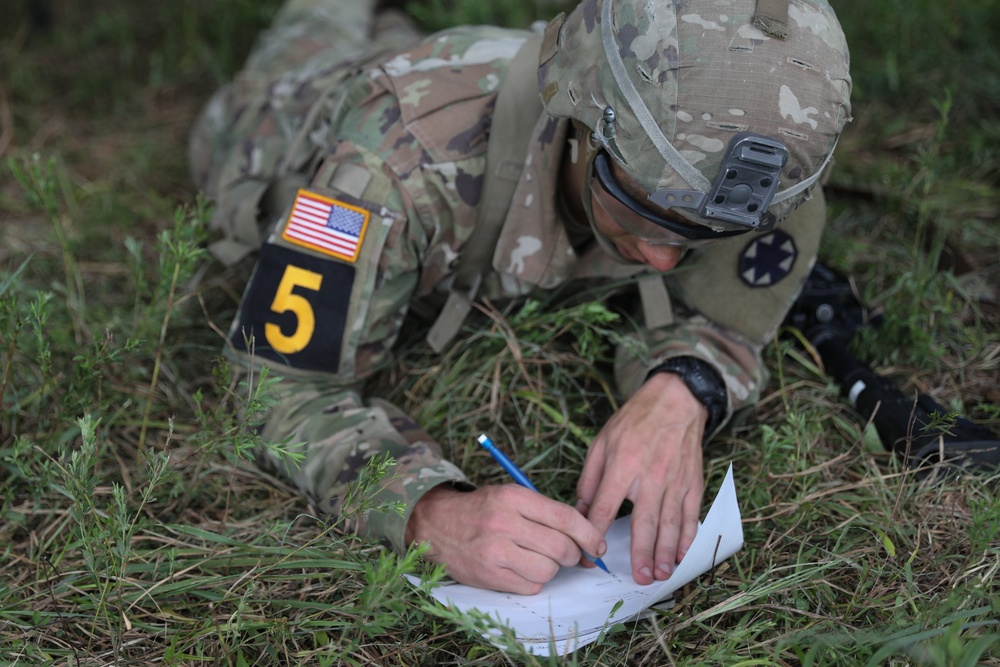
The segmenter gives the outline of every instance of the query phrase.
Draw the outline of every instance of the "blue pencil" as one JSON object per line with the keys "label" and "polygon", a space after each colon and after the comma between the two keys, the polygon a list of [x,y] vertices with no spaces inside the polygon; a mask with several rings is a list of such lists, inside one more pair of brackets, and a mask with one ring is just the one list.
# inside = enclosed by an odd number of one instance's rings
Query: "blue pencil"
{"label": "blue pencil", "polygon": [[[512,478],[517,484],[536,492],[537,490],[520,468],[504,454],[501,450],[497,449],[491,439],[484,434],[479,436],[478,441],[493,457]],[[584,552],[584,555],[601,569],[610,574],[611,573],[600,558],[595,558]]]}

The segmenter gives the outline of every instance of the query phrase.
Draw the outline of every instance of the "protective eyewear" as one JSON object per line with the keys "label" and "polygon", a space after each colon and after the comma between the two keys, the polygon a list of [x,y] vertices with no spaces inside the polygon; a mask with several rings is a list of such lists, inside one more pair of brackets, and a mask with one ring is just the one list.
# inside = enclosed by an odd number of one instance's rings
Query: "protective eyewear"
{"label": "protective eyewear", "polygon": [[657,213],[627,193],[614,179],[607,155],[601,151],[595,158],[591,189],[594,205],[600,207],[609,218],[631,234],[652,245],[669,245],[689,247],[701,246],[751,231],[747,228],[716,231],[711,228],[686,221],[677,214],[673,217]]}

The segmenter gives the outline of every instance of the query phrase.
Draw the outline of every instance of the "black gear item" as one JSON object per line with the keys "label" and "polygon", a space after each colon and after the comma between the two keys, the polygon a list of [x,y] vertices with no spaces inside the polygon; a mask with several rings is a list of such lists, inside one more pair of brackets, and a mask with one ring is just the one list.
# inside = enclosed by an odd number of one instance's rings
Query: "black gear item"
{"label": "black gear item", "polygon": [[936,463],[945,463],[989,471],[1000,469],[1000,439],[989,429],[960,416],[952,418],[947,410],[925,394],[906,395],[891,381],[877,374],[849,351],[848,345],[854,333],[867,324],[863,309],[846,278],[827,267],[817,264],[785,324],[801,330],[818,352],[828,375],[840,385],[841,392],[863,418],[872,422],[884,447],[898,456],[912,469],[924,469]]}

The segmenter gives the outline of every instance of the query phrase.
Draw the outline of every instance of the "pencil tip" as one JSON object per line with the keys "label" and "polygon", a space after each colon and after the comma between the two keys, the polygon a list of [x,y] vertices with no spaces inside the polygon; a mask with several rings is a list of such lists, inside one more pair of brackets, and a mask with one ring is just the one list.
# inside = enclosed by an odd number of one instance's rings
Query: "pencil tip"
{"label": "pencil tip", "polygon": [[610,571],[600,558],[599,560],[599,558],[594,561],[597,566],[604,571],[610,575]]}

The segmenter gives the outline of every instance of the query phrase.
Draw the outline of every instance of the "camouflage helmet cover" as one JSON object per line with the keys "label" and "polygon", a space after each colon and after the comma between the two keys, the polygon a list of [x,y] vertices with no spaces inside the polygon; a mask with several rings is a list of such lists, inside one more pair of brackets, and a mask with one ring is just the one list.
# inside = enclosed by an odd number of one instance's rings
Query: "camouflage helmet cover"
{"label": "camouflage helmet cover", "polygon": [[[709,191],[732,135],[748,130],[783,142],[790,154],[770,210],[781,221],[804,200],[828,162],[850,112],[849,50],[838,20],[827,0],[789,0],[788,34],[783,40],[764,34],[753,22],[757,0],[584,0],[566,18],[557,18],[550,29],[560,29],[553,53],[544,53],[538,75],[545,109],[551,116],[575,119],[592,130],[596,139],[647,193],[662,188]],[[609,106],[614,110],[614,127],[609,127],[604,113]]]}

